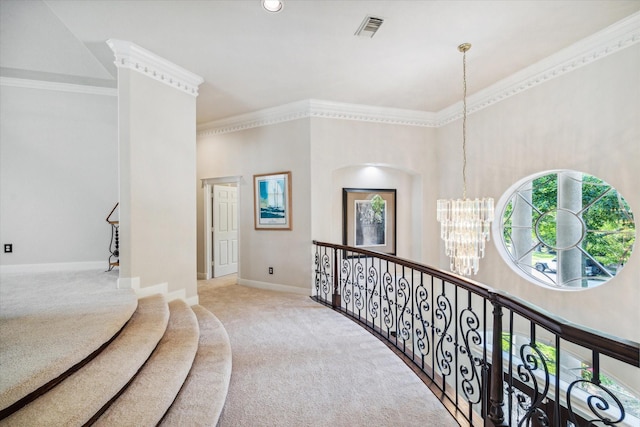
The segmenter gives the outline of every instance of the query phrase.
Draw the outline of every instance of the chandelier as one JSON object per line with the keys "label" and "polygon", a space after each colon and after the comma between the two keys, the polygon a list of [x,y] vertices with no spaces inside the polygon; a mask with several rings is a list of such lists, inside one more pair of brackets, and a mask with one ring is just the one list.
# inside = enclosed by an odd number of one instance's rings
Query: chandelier
{"label": "chandelier", "polygon": [[441,199],[437,201],[437,219],[441,224],[441,237],[445,243],[445,254],[450,257],[450,268],[452,272],[465,276],[478,273],[479,266],[479,260],[484,257],[486,241],[490,239],[490,224],[493,220],[494,214],[494,198],[467,199],[466,194],[466,120],[467,116],[466,87],[466,52],[471,48],[471,44],[465,43],[458,46],[458,50],[463,53],[463,141],[462,145],[463,159],[462,173],[463,181],[463,199]]}

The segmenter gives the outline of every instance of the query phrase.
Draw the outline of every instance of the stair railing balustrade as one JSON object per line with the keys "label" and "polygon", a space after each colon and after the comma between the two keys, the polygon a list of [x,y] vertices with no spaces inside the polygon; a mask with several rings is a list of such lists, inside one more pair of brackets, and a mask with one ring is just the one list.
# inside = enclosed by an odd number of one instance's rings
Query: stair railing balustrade
{"label": "stair railing balustrade", "polygon": [[555,426],[560,427],[601,425],[640,426],[640,401],[628,391],[639,384],[622,385],[619,379],[640,377],[640,344],[610,336],[569,322],[508,294],[446,272],[388,255],[347,246],[315,241],[315,278],[313,299],[330,306],[356,321],[376,335],[403,359],[434,392],[461,425],[484,426]]}

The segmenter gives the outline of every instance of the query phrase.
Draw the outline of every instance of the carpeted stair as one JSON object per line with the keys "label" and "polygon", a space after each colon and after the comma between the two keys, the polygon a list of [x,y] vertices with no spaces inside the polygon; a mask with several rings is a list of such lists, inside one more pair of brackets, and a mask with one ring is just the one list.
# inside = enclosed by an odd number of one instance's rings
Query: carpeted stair
{"label": "carpeted stair", "polygon": [[225,401],[219,396],[227,396],[231,369],[231,348],[227,332],[220,321],[211,312],[200,306],[191,307],[197,316],[200,332],[199,345],[192,368],[181,390],[173,404],[161,422],[161,426],[183,426],[187,425],[198,426],[210,425],[211,420],[217,420],[222,412]]}
{"label": "carpeted stair", "polygon": [[[87,425],[106,426],[150,426],[159,424],[168,425],[216,425],[226,399],[231,373],[231,353],[229,339],[220,321],[211,313],[200,306],[189,307],[182,299],[168,302],[161,294],[138,299],[137,307],[124,327],[94,352],[80,362],[69,366],[63,374],[53,381],[49,380],[45,383],[30,381],[32,390],[15,403],[2,394],[8,390],[0,390],[0,397],[11,403],[0,409],[0,426],[47,426],[54,425],[77,426]],[[47,351],[34,345],[31,351]]]}

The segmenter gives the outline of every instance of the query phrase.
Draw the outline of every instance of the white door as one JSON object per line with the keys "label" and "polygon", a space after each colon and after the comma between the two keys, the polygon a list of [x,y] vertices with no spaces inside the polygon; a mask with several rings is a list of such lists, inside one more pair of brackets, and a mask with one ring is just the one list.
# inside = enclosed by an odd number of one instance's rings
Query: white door
{"label": "white door", "polygon": [[219,277],[237,272],[238,256],[238,194],[237,187],[217,185],[214,185],[212,195],[212,233],[213,249],[212,253],[213,277]]}

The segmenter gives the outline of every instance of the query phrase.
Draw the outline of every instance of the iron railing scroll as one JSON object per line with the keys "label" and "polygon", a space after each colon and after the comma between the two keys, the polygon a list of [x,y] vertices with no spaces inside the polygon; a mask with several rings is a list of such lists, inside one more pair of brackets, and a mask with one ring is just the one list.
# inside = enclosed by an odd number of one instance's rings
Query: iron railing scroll
{"label": "iron railing scroll", "polygon": [[315,261],[314,299],[348,316],[376,335],[407,363],[435,393],[461,425],[482,426],[640,426],[640,401],[637,396],[638,382],[624,382],[625,378],[640,378],[640,344],[611,336],[573,324],[515,297],[453,274],[389,255],[347,246],[314,241]]}

